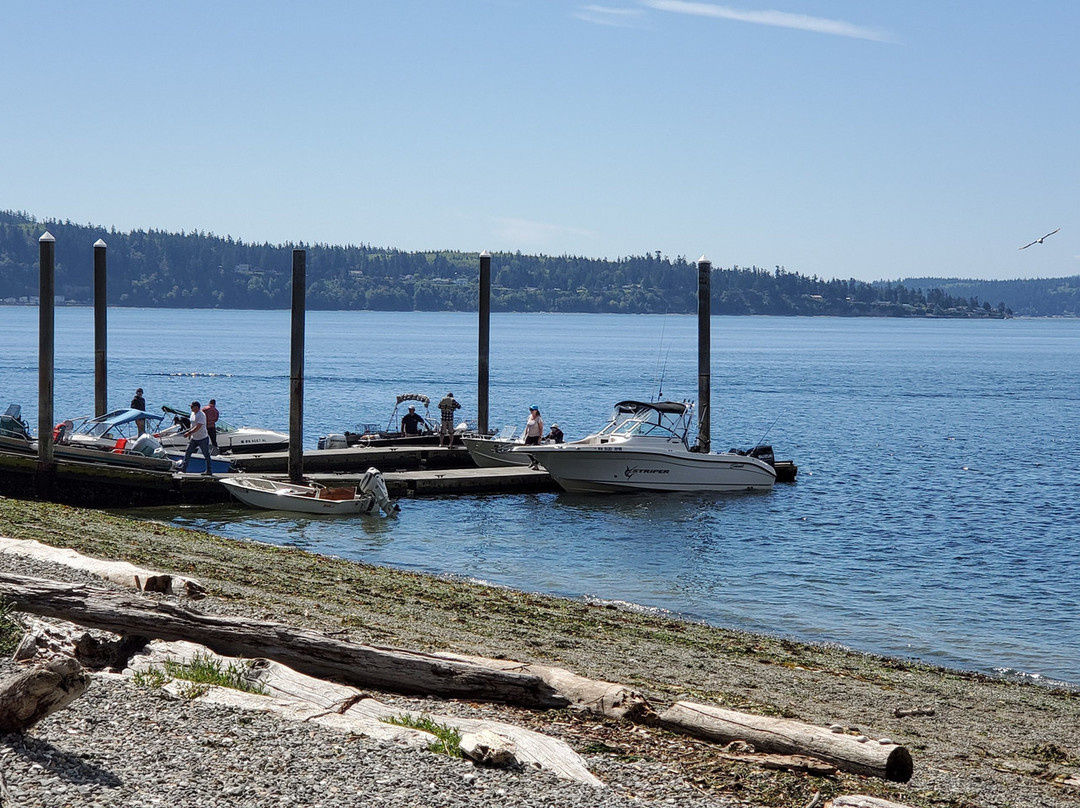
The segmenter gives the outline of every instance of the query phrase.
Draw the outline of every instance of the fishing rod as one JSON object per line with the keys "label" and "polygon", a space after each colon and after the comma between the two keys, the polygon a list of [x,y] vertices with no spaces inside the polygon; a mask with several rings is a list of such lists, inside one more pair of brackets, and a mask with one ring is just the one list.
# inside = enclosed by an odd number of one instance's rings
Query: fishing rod
{"label": "fishing rod", "polygon": [[780,413],[774,419],[765,432],[759,440],[755,445],[755,448],[762,445],[765,439],[779,418],[782,413]]}

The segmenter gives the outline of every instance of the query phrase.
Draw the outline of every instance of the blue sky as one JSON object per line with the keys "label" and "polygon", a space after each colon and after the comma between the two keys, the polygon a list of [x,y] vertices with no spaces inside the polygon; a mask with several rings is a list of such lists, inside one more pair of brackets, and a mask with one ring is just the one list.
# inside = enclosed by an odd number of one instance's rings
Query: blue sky
{"label": "blue sky", "polygon": [[[871,280],[933,275],[984,278],[1058,277],[1080,273],[1079,3],[1070,0],[1010,2],[963,0],[735,0],[719,3],[672,0],[391,0],[343,2],[77,2],[7,3],[0,19],[0,60],[8,101],[0,136],[0,208],[128,229],[200,230],[251,241],[367,244],[404,249],[502,250],[612,258],[654,252],[693,259],[705,253],[716,266],[783,266],[806,275]],[[1060,226],[1060,233],[1027,250],[1018,247]]]}

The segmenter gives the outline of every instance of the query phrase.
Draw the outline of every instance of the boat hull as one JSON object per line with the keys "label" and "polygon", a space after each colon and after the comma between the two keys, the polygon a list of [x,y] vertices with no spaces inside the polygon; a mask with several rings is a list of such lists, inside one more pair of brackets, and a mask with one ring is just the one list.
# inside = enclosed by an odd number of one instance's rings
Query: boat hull
{"label": "boat hull", "polygon": [[318,491],[315,487],[274,481],[263,478],[238,478],[225,478],[220,481],[234,497],[245,504],[258,508],[309,514],[336,515],[379,514],[374,499],[369,496],[354,496],[350,499],[330,499],[317,496]]}
{"label": "boat hull", "polygon": [[775,469],[756,458],[734,454],[700,454],[687,451],[645,451],[607,446],[584,446],[564,445],[555,447],[530,447],[530,451],[565,491],[576,493],[616,493],[629,491],[730,493],[771,490],[776,480]]}
{"label": "boat hull", "polygon": [[500,468],[510,466],[528,466],[532,461],[527,453],[513,452],[513,448],[524,445],[519,441],[509,441],[496,438],[490,438],[470,436],[462,436],[462,440],[472,459],[477,466],[483,468]]}
{"label": "boat hull", "polygon": [[[265,430],[242,427],[232,432],[218,434],[218,451],[222,453],[237,454],[248,454],[265,453],[288,450],[288,435]],[[179,452],[183,454],[190,439],[178,434],[162,435],[159,439],[163,447],[171,453]]]}

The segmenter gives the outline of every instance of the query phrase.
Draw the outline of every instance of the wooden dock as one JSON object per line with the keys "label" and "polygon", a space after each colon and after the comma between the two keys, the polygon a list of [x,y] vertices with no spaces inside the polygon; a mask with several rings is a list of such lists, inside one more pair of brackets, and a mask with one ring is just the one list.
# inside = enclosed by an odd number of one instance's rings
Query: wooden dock
{"label": "wooden dock", "polygon": [[[303,452],[303,469],[305,476],[313,474],[363,472],[372,466],[383,472],[414,470],[476,468],[466,448],[460,446],[448,447],[429,446],[423,447],[356,447],[342,449],[311,450]],[[287,474],[289,457],[288,451],[275,453],[231,455],[227,456],[237,470],[260,474]]]}
{"label": "wooden dock", "polygon": [[[38,499],[85,507],[110,508],[224,503],[232,500],[226,488],[217,482],[220,477],[131,469],[105,464],[58,459],[52,472],[39,471],[36,455],[0,452],[0,495],[26,499]],[[544,492],[561,490],[546,471],[519,467],[494,468],[450,467],[463,461],[458,450],[433,448],[390,451],[383,449],[322,450],[304,453],[305,478],[330,486],[355,485],[368,467],[379,468],[392,498]],[[776,462],[778,482],[794,482],[798,468],[790,461]],[[244,463],[246,472],[285,480],[285,471],[261,471]],[[267,467],[282,468],[279,458],[273,457]],[[252,455],[250,459],[267,458],[271,455]],[[471,463],[466,451],[464,461]]]}

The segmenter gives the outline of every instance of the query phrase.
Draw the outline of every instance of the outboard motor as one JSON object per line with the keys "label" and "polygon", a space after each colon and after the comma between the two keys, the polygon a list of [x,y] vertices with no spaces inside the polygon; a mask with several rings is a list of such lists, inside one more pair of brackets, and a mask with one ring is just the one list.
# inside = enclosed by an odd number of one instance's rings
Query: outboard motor
{"label": "outboard motor", "polygon": [[746,453],[750,456],[754,457],[766,463],[771,466],[775,467],[775,457],[772,445],[757,445]]}
{"label": "outboard motor", "polygon": [[348,442],[346,436],[341,434],[329,434],[319,438],[318,443],[318,449],[322,450],[327,449],[341,449],[348,448]]}
{"label": "outboard motor", "polygon": [[161,451],[162,448],[160,443],[154,436],[144,433],[129,448],[131,452],[137,453],[149,457],[167,456],[165,452]]}
{"label": "outboard motor", "polygon": [[377,504],[387,517],[395,515],[401,508],[390,500],[385,482],[380,471],[373,467],[369,467],[360,480],[356,488],[361,494],[371,497],[372,501],[370,508]]}

